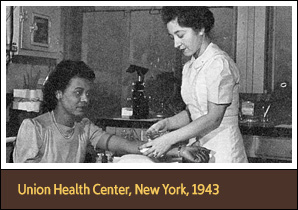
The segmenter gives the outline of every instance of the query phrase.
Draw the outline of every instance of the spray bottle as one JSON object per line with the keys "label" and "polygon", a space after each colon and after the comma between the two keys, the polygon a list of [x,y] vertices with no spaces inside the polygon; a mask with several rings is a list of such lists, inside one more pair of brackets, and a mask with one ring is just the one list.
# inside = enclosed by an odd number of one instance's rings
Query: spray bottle
{"label": "spray bottle", "polygon": [[148,71],[148,70],[149,69],[134,65],[130,65],[130,67],[126,71],[130,73],[137,72],[138,78],[137,82],[132,83],[133,88],[132,89],[132,97],[133,111],[133,115],[130,117],[133,119],[147,119],[149,114],[149,109],[148,100],[145,95],[144,91],[145,87],[144,79],[145,75]]}

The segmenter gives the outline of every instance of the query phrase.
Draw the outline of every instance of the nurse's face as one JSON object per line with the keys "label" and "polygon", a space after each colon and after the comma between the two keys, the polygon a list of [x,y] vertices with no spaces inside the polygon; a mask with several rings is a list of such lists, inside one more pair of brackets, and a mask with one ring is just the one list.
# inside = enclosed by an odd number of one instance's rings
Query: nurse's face
{"label": "nurse's face", "polygon": [[58,94],[58,102],[57,106],[61,106],[59,108],[59,110],[61,110],[66,114],[73,117],[82,117],[85,113],[87,111],[87,107],[90,101],[90,91],[93,83],[90,81],[86,79],[77,77],[75,77],[70,80],[69,84],[65,90],[63,92],[59,91]]}
{"label": "nurse's face", "polygon": [[182,51],[185,56],[191,56],[200,51],[200,49],[202,44],[203,36],[203,30],[202,30],[198,32],[194,31],[192,28],[188,27],[182,27],[178,24],[177,19],[168,22],[167,24],[167,28],[170,36],[174,41],[174,47],[177,48]]}

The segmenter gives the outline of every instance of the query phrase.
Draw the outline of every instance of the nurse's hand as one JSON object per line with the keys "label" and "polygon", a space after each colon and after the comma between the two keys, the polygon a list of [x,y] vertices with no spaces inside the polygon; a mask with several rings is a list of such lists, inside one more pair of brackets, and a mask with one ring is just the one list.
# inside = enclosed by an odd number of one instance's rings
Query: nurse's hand
{"label": "nurse's hand", "polygon": [[149,140],[152,140],[161,135],[161,133],[163,133],[167,131],[167,119],[165,119],[160,121],[159,121],[151,126],[146,132],[146,136],[147,136]]}
{"label": "nurse's hand", "polygon": [[172,145],[168,143],[166,138],[164,137],[167,135],[165,135],[157,138],[144,144],[139,147],[140,151],[145,155],[149,157],[159,158],[164,156],[165,153],[170,149]]}
{"label": "nurse's hand", "polygon": [[180,152],[180,156],[184,158],[184,162],[191,163],[208,163],[210,158],[209,153],[210,155],[211,150],[207,149],[203,147],[197,146],[185,146],[187,147],[182,147]]}

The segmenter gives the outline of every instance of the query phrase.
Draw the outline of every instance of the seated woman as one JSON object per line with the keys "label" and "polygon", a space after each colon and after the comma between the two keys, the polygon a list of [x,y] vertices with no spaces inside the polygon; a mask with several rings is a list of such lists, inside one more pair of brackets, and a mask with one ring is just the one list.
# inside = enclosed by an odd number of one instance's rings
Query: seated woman
{"label": "seated woman", "polygon": [[[66,60],[59,63],[49,77],[43,89],[44,102],[48,112],[32,119],[25,119],[22,123],[19,129],[13,155],[13,161],[19,163],[23,162],[40,163],[82,163],[84,162],[88,145],[92,145],[94,149],[100,149],[107,150],[121,154],[142,154],[138,148],[144,143],[140,141],[130,141],[103,131],[84,116],[88,106],[90,98],[90,93],[95,77],[93,70],[81,61],[74,61]],[[201,162],[200,148],[192,147],[185,147],[180,152],[177,148],[173,148],[167,153],[170,155],[179,155],[192,162]]]}

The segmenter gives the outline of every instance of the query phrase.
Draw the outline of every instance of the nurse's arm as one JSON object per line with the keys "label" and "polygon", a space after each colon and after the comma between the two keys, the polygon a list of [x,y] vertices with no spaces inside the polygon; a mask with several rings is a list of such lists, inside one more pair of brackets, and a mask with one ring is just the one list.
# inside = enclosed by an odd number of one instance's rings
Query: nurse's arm
{"label": "nurse's arm", "polygon": [[169,144],[173,145],[179,142],[188,140],[197,136],[201,136],[206,134],[210,132],[219,127],[225,113],[226,109],[230,104],[216,104],[208,101],[208,112],[207,114],[200,117],[183,127],[167,134],[167,139]]}
{"label": "nurse's arm", "polygon": [[190,123],[191,120],[189,111],[186,109],[175,115],[171,117],[165,119],[163,119],[167,121],[167,129],[170,130],[174,130],[182,127]]}

